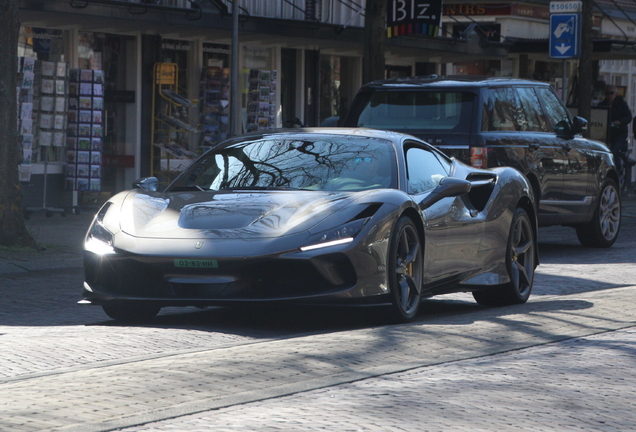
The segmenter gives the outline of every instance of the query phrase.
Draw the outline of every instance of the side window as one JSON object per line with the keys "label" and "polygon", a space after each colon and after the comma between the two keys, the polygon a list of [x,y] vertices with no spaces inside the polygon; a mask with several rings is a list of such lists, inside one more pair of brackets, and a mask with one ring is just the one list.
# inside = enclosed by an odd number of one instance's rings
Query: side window
{"label": "side window", "polygon": [[526,131],[543,132],[548,132],[549,130],[547,126],[545,118],[543,114],[539,100],[533,88],[525,87],[521,87],[516,90],[527,121],[526,127],[520,130]]}
{"label": "side window", "polygon": [[571,122],[569,114],[566,109],[556,95],[548,88],[538,88],[537,91],[539,97],[546,111],[547,123],[549,131],[558,132],[566,127],[570,127],[570,122]]}
{"label": "side window", "polygon": [[484,102],[482,122],[482,131],[514,131],[525,130],[527,127],[527,120],[524,113],[514,88],[510,87],[495,88],[486,89],[484,93]]}
{"label": "side window", "polygon": [[407,177],[408,179],[409,193],[416,194],[432,189],[437,186],[442,178],[448,175],[450,168],[450,164],[441,157],[433,152],[417,147],[411,147],[406,150]]}

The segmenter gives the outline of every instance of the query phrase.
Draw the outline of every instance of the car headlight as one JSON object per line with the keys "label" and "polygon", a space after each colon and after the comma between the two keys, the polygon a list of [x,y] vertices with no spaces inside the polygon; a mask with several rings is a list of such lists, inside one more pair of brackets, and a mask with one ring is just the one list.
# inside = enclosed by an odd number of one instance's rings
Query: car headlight
{"label": "car headlight", "polygon": [[99,255],[115,254],[113,246],[113,235],[103,224],[104,217],[111,203],[107,202],[100,210],[97,214],[90,227],[86,236],[84,249]]}
{"label": "car headlight", "polygon": [[300,247],[300,251],[305,251],[348,243],[354,240],[355,236],[360,232],[369,219],[370,218],[365,218],[353,221],[336,228],[325,231],[309,238],[305,245]]}

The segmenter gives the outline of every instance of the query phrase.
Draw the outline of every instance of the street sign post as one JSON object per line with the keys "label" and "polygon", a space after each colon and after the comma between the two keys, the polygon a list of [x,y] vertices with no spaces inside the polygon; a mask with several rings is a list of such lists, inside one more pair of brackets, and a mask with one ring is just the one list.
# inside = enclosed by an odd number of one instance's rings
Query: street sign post
{"label": "street sign post", "polygon": [[580,54],[580,14],[550,14],[550,28],[549,51],[550,58],[561,59],[578,58]]}
{"label": "street sign post", "polygon": [[549,58],[562,59],[562,79],[561,96],[563,101],[567,102],[567,87],[566,64],[566,59],[577,58],[580,56],[581,23],[582,1],[562,1],[550,1],[550,26],[549,49]]}

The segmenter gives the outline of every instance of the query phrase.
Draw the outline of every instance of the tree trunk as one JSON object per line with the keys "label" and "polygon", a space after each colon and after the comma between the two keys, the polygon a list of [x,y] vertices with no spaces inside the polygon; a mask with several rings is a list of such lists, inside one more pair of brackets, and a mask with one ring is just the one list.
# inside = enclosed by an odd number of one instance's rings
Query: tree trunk
{"label": "tree trunk", "polygon": [[20,23],[18,17],[18,0],[4,0],[0,5],[0,138],[0,203],[0,245],[7,246],[36,247],[35,241],[26,229],[22,205],[22,197],[18,171],[18,166],[22,158],[22,146],[18,139],[17,116],[17,96],[16,92],[17,72],[17,49]]}
{"label": "tree trunk", "polygon": [[364,33],[365,37],[364,46],[363,71],[363,84],[376,80],[385,79],[385,51],[386,29],[386,22],[387,0],[367,0],[365,10],[365,14]]}

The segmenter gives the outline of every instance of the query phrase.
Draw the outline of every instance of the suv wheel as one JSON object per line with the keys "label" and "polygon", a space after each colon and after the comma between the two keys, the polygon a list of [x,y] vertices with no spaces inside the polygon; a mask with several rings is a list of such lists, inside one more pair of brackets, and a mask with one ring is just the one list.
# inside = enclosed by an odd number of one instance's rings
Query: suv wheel
{"label": "suv wheel", "polygon": [[593,217],[589,223],[582,225],[576,227],[577,236],[582,246],[591,247],[606,248],[612,246],[617,239],[621,220],[621,206],[620,195],[616,183],[610,179],[606,179],[601,190]]}

